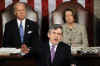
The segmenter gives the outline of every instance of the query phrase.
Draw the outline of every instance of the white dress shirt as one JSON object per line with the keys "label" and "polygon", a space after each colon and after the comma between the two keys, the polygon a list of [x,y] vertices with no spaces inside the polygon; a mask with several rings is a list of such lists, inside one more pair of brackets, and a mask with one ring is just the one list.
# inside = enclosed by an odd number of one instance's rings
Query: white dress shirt
{"label": "white dress shirt", "polygon": [[[51,49],[53,44],[49,41],[50,51]],[[58,45],[58,44],[56,44],[54,49],[55,53]]]}
{"label": "white dress shirt", "polygon": [[20,22],[22,22],[23,29],[25,32],[25,23],[26,19],[21,20],[17,19],[17,23],[19,28],[20,26]]}

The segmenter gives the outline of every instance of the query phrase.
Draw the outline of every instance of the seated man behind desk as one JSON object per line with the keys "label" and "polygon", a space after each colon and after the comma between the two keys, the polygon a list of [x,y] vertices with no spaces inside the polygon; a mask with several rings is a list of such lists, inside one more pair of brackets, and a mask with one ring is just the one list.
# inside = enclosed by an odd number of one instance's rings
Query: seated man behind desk
{"label": "seated man behind desk", "polygon": [[9,22],[5,25],[5,29],[3,39],[3,45],[4,47],[8,47],[21,48],[21,49],[24,55],[25,54],[29,54],[32,50],[32,53],[34,49],[35,50],[37,43],[38,45],[38,38],[39,40],[38,36],[39,38],[38,33],[38,25],[34,22],[26,18],[26,8],[25,10],[26,7],[24,3],[20,2],[19,2],[15,4],[14,7],[14,13],[16,17],[16,19],[14,19]]}
{"label": "seated man behind desk", "polygon": [[71,53],[70,46],[69,46],[66,44],[62,42],[61,41],[63,32],[62,31],[62,27],[59,25],[55,24],[55,25],[50,26],[48,33],[48,35],[49,41],[43,42],[41,42],[41,47],[40,45],[41,49],[41,59],[40,66],[70,66],[71,63],[72,65],[73,66],[75,65],[72,63],[75,63],[71,61],[73,61],[72,58]]}

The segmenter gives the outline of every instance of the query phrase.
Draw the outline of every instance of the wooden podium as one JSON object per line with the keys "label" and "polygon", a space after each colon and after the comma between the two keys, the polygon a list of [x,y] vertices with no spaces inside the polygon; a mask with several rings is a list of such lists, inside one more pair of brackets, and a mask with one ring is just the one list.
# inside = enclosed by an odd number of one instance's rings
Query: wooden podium
{"label": "wooden podium", "polygon": [[93,55],[95,56],[74,56],[75,61],[76,59],[77,65],[78,66],[100,66],[100,56]]}
{"label": "wooden podium", "polygon": [[[4,55],[0,55],[0,66],[37,66],[36,59],[35,61],[34,57],[25,57],[18,55],[9,55],[11,56]],[[96,54],[98,55],[73,55],[73,56],[77,63],[77,66],[100,66],[100,54]]]}
{"label": "wooden podium", "polygon": [[36,66],[36,62],[33,57],[28,57],[30,58],[26,57],[28,58],[17,55],[5,56],[1,55],[3,56],[0,56],[0,66]]}

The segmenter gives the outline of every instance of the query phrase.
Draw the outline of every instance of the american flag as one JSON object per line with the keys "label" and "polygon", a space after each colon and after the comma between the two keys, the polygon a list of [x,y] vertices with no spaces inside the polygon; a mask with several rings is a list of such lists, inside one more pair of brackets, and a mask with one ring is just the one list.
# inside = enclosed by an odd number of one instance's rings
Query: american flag
{"label": "american flag", "polygon": [[44,35],[47,31],[50,21],[52,11],[54,11],[60,4],[64,2],[71,1],[78,2],[79,3],[91,13],[93,13],[93,0],[0,0],[0,11],[4,10],[4,9],[10,5],[10,4],[15,3],[19,1],[20,2],[24,2],[30,5],[30,7],[31,5],[33,9],[37,12],[39,17],[38,16],[39,21],[39,25],[40,24],[42,28],[42,32]]}

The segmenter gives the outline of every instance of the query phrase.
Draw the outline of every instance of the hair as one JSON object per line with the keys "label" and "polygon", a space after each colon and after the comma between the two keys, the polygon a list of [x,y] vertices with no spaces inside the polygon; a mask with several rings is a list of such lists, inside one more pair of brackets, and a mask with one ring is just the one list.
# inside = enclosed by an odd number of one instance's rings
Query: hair
{"label": "hair", "polygon": [[[62,27],[60,24],[54,24],[50,26],[48,32],[49,32],[54,29],[55,30],[59,28],[62,30]],[[62,32],[63,32],[64,31],[62,31]]]}
{"label": "hair", "polygon": [[68,8],[66,9],[65,10],[63,13],[63,20],[65,24],[66,22],[65,18],[66,14],[65,16],[66,11],[70,11],[71,11],[75,21],[76,23],[78,18],[77,16],[77,12],[74,10],[76,9]]}

